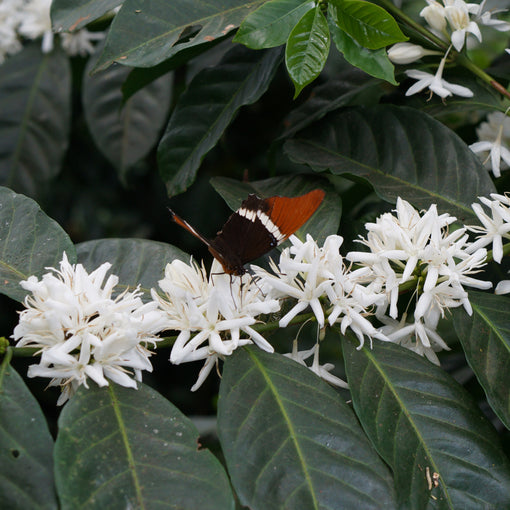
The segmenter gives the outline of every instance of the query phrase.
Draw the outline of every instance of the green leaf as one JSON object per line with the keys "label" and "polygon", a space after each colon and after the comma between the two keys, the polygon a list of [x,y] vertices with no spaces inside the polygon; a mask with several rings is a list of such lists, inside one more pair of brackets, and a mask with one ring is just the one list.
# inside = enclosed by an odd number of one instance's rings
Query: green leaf
{"label": "green leaf", "polygon": [[372,3],[360,0],[332,0],[332,4],[330,10],[338,27],[348,34],[362,46],[369,49],[378,49],[399,42],[408,40],[408,38],[403,34],[394,18],[386,11],[381,7]]}
{"label": "green leaf", "polygon": [[83,27],[102,16],[110,10],[121,4],[123,0],[53,0],[51,4],[51,16],[53,28],[57,33],[63,31],[75,31]]}
{"label": "green leaf", "polygon": [[[487,509],[510,508],[510,463],[504,454],[497,434],[469,394],[451,377],[440,368],[407,349],[391,344],[374,341],[373,351],[365,347],[359,351],[351,341],[344,339],[343,344],[347,375],[355,411],[366,432],[383,458],[393,471],[397,493],[402,508],[411,509],[439,508],[458,509]],[[437,487],[433,486],[433,473],[439,474]]]}
{"label": "green leaf", "polygon": [[294,98],[296,98],[304,87],[316,79],[322,70],[328,57],[330,45],[330,38],[327,20],[322,12],[321,5],[319,5],[315,8],[306,12],[292,30],[287,41],[285,56],[286,65],[289,75],[295,86],[295,91]]}
{"label": "green leaf", "polygon": [[372,78],[360,70],[350,67],[342,71],[342,75],[328,80],[314,88],[313,93],[309,95],[305,101],[292,110],[284,121],[285,130],[280,138],[285,139],[324,117],[328,113],[346,105],[378,103],[379,98],[384,92],[381,86],[381,81]]}
{"label": "green leaf", "polygon": [[395,85],[398,85],[394,77],[394,67],[388,57],[386,49],[383,48],[375,50],[368,49],[361,45],[354,39],[335,24],[330,16],[328,19],[330,31],[334,42],[337,48],[351,65],[357,67],[370,75],[387,81]]}
{"label": "green leaf", "polygon": [[218,404],[218,432],[233,484],[241,503],[255,510],[264,510],[288,508],[295,510],[354,508],[372,509],[395,508],[394,495],[391,476],[369,443],[350,408],[344,403],[340,395],[308,369],[281,355],[268,353],[252,347],[238,350],[225,360]]}
{"label": "green leaf", "polygon": [[95,509],[116,508],[172,508],[193,509],[202,508],[222,510],[234,509],[234,503],[228,479],[219,461],[208,450],[198,449],[198,432],[191,422],[174,406],[151,388],[140,383],[138,390],[123,388],[112,383],[107,387],[99,388],[93,383],[89,390],[82,386],[62,411],[59,421],[59,431],[55,447],[55,475],[58,494],[63,510],[81,508]]}
{"label": "green leaf", "polygon": [[353,174],[367,179],[382,198],[394,203],[400,195],[418,208],[428,208],[432,203],[436,203],[440,211],[452,213],[461,221],[475,217],[470,205],[480,196],[494,192],[494,186],[489,176],[483,169],[480,161],[457,135],[445,126],[422,112],[410,108],[382,105],[371,108],[357,108],[333,113],[300,133],[298,138],[286,142],[285,149],[293,161],[307,164],[318,171],[328,170],[334,174]]}
{"label": "green leaf", "polygon": [[125,0],[121,9],[115,17],[111,26],[104,51],[95,70],[101,70],[115,62],[134,67],[153,67],[186,48],[222,37],[238,26],[247,15],[265,2],[265,0],[248,1],[244,0],[222,0],[222,2],[212,2],[204,0],[179,0],[151,2],[144,0]]}
{"label": "green leaf", "polygon": [[314,8],[314,2],[303,0],[269,0],[245,18],[235,36],[233,41],[243,44],[252,49],[260,49],[274,47],[284,44],[287,40],[293,28],[306,12]]}
{"label": "green leaf", "polygon": [[510,301],[507,297],[478,292],[469,291],[469,299],[473,309],[473,314],[470,318],[463,309],[454,310],[454,323],[457,334],[460,340],[468,362],[485,391],[489,404],[504,424],[510,429]]}
{"label": "green leaf", "polygon": [[137,92],[164,75],[185,64],[189,61],[201,55],[221,42],[225,40],[227,36],[216,39],[213,41],[193,46],[176,54],[172,57],[151,68],[135,68],[131,69],[127,77],[122,85],[123,100],[126,101]]}
{"label": "green leaf", "polygon": [[98,58],[90,58],[84,72],[82,93],[84,111],[88,126],[96,145],[117,170],[121,180],[125,181],[128,169],[145,156],[156,143],[167,117],[170,105],[172,82],[172,76],[167,74],[149,84],[124,103],[121,87],[132,69],[122,66],[114,66],[91,77],[90,73]]}
{"label": "green leaf", "polygon": [[249,193],[254,193],[261,197],[268,197],[276,195],[283,196],[299,196],[319,187],[327,192],[321,205],[307,223],[295,233],[299,238],[304,239],[309,232],[318,243],[323,242],[325,238],[338,232],[342,209],[340,200],[329,184],[319,181],[312,176],[300,175],[292,176],[277,177],[255,182],[244,182],[222,177],[215,177],[211,180],[211,184],[227,203],[232,210],[236,210]]}
{"label": "green leaf", "polygon": [[241,106],[255,102],[267,89],[281,60],[281,51],[277,49],[260,52],[251,51],[241,46],[236,46],[226,54],[218,66],[204,70],[197,74],[181,97],[171,117],[158,149],[158,164],[161,175],[166,184],[170,196],[183,192],[192,184],[202,160],[209,150],[213,148]]}
{"label": "green leaf", "polygon": [[53,441],[43,414],[37,402],[13,367],[9,366],[7,356],[0,369],[0,499],[2,508],[12,510],[22,510],[57,509],[58,505],[54,488],[53,467]]}
{"label": "green leaf", "polygon": [[158,287],[158,281],[164,277],[165,265],[175,259],[189,262],[189,256],[174,246],[159,242],[141,239],[101,239],[81,243],[76,246],[78,260],[90,273],[102,264],[108,262],[112,264],[110,272],[119,277],[119,283],[116,288],[116,295],[128,289],[132,291],[139,285],[146,299],[150,299],[150,289]]}
{"label": "green leaf", "polygon": [[19,192],[35,196],[41,184],[59,173],[61,160],[66,150],[68,141],[70,110],[70,70],[68,58],[58,48],[48,54],[42,54],[39,42],[25,46],[21,52],[11,57],[1,66],[0,83],[0,184],[8,186]]}
{"label": "green leaf", "polygon": [[72,264],[75,259],[75,248],[68,236],[58,224],[47,216],[34,201],[22,195],[18,195],[9,189],[0,187],[0,293],[22,302],[27,292],[19,285],[19,281],[26,280],[30,275],[40,276],[47,272],[47,267],[58,267],[64,251]]}

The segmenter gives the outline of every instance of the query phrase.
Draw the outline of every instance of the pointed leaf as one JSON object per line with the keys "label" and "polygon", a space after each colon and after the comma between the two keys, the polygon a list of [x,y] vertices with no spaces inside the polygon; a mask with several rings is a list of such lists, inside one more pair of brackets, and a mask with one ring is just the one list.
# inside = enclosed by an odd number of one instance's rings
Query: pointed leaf
{"label": "pointed leaf", "polygon": [[59,172],[61,160],[67,147],[70,115],[70,69],[68,59],[64,53],[57,49],[48,54],[41,54],[40,42],[25,46],[21,52],[9,58],[1,67],[0,82],[0,184],[8,186],[19,192],[35,196],[41,183],[53,177]]}
{"label": "pointed leaf", "polygon": [[140,284],[140,289],[144,294],[146,299],[150,299],[150,289],[158,287],[158,281],[164,277],[165,266],[175,258],[189,263],[189,256],[174,246],[159,242],[141,239],[101,239],[81,243],[76,246],[78,260],[90,273],[102,264],[108,262],[112,264],[110,272],[119,276],[119,283],[115,289],[117,294],[128,289],[132,291]]}
{"label": "pointed leaf", "polygon": [[371,108],[357,108],[333,113],[300,133],[297,138],[286,142],[285,149],[293,161],[307,164],[319,171],[327,169],[334,174],[353,174],[367,179],[382,198],[394,203],[399,195],[420,208],[427,208],[435,202],[441,212],[450,212],[461,221],[475,217],[470,205],[480,196],[494,192],[494,186],[489,176],[483,169],[480,161],[455,133],[442,124],[425,114],[410,108],[382,105]]}
{"label": "pointed leaf", "polygon": [[328,20],[331,34],[334,42],[337,48],[344,56],[349,63],[372,76],[383,79],[395,85],[399,84],[395,81],[394,74],[394,67],[388,57],[386,49],[382,48],[376,50],[372,50],[364,47],[360,44],[348,34],[337,26],[329,16]]}
{"label": "pointed leaf", "polygon": [[276,195],[283,196],[299,196],[319,187],[326,190],[326,195],[321,205],[310,219],[295,234],[303,240],[309,232],[318,243],[323,242],[325,238],[338,232],[342,209],[338,196],[324,181],[318,181],[311,176],[297,175],[271,178],[262,181],[248,182],[242,182],[227,178],[217,177],[211,179],[211,184],[233,210],[237,210],[241,203],[250,193],[254,193],[261,197],[267,197]]}
{"label": "pointed leaf", "polygon": [[223,510],[234,509],[234,503],[228,479],[219,461],[208,450],[200,450],[197,443],[198,433],[193,424],[174,406],[149,387],[141,384],[137,391],[112,384],[100,389],[94,384],[88,390],[82,386],[63,410],[59,420],[59,432],[55,446],[55,474],[58,493],[63,509],[89,508],[94,509],[117,508],[176,508],[191,509],[203,508]]}
{"label": "pointed leaf", "polygon": [[[347,375],[355,410],[366,432],[383,458],[393,470],[397,492],[402,508],[417,509],[433,508],[466,509],[484,508],[491,509],[510,507],[510,463],[504,454],[497,434],[469,394],[443,370],[409,350],[393,344],[374,341],[373,351],[367,348],[357,350],[353,342],[343,339],[343,346]],[[434,475],[438,473],[437,486],[434,486]]]}
{"label": "pointed leaf", "polygon": [[93,138],[99,149],[116,168],[122,180],[126,178],[127,170],[145,156],[156,143],[167,117],[170,104],[172,80],[171,75],[167,74],[149,84],[124,103],[121,88],[132,69],[122,66],[114,66],[91,77],[90,73],[97,59],[92,57],[87,63],[83,80],[83,103],[86,120]]}
{"label": "pointed leaf", "polygon": [[124,65],[135,67],[151,67],[160,63],[186,48],[222,37],[238,26],[249,13],[263,4],[265,0],[248,1],[244,0],[224,0],[220,2],[212,2],[204,0],[180,0],[149,2],[142,0],[125,0],[121,9],[115,17],[111,26],[104,52],[98,62],[96,70],[104,69],[116,61]]}
{"label": "pointed leaf", "polygon": [[294,98],[296,98],[304,87],[316,79],[322,70],[328,57],[330,46],[330,38],[327,20],[322,12],[322,8],[320,4],[314,9],[310,10],[303,16],[292,30],[287,41],[285,56],[288,73],[294,84],[295,88]]}
{"label": "pointed leaf", "polygon": [[369,49],[379,49],[394,43],[404,41],[408,39],[402,32],[394,18],[386,11],[381,7],[372,3],[361,0],[333,0],[330,12],[332,13],[335,23],[344,31],[362,46]]}
{"label": "pointed leaf", "polygon": [[251,51],[241,46],[237,46],[227,53],[218,66],[202,71],[193,79],[185,93],[183,93],[171,117],[165,133],[158,148],[158,162],[161,175],[166,184],[170,196],[183,192],[193,182],[202,160],[207,153],[217,142],[241,106],[255,102],[267,89],[281,60],[281,51],[277,49],[260,52]]}
{"label": "pointed leaf", "polygon": [[99,18],[109,11],[122,3],[122,0],[52,0],[51,7],[51,16],[53,27],[56,32],[67,31],[74,31],[84,27],[91,22]]}
{"label": "pointed leaf", "polygon": [[54,486],[53,469],[53,441],[43,414],[37,402],[13,367],[8,365],[7,356],[0,369],[0,499],[2,508],[13,510],[21,510],[58,509]]}
{"label": "pointed leaf", "polygon": [[467,360],[485,391],[489,403],[502,422],[510,429],[510,301],[507,297],[471,291],[468,296],[473,309],[473,314],[470,318],[463,310],[454,310],[454,323],[457,334],[462,344]]}
{"label": "pointed leaf", "polygon": [[343,106],[354,104],[364,104],[368,101],[364,100],[367,94],[377,104],[378,97],[383,94],[380,80],[376,80],[358,69],[350,67],[342,72],[341,76],[330,79],[315,87],[312,92],[304,102],[291,111],[284,122],[285,130],[280,138],[285,139],[324,117],[328,113],[338,109]]}
{"label": "pointed leaf", "polygon": [[291,508],[295,510],[354,508],[370,509],[394,508],[392,481],[388,470],[375,453],[350,409],[336,392],[308,369],[281,355],[268,353],[251,347],[238,350],[225,361],[218,405],[218,432],[234,487],[242,504],[254,509],[272,509]]}
{"label": "pointed leaf", "polygon": [[258,49],[269,48],[284,44],[287,40],[293,28],[306,12],[314,7],[315,3],[307,0],[269,0],[245,18],[235,36],[233,41],[243,44],[252,49]]}
{"label": "pointed leaf", "polygon": [[23,301],[26,291],[19,286],[20,281],[25,280],[31,275],[40,276],[47,272],[47,267],[57,267],[65,250],[71,264],[75,259],[75,251],[74,246],[68,236],[56,222],[45,215],[36,202],[22,195],[17,194],[7,188],[0,188],[0,292],[18,301]]}

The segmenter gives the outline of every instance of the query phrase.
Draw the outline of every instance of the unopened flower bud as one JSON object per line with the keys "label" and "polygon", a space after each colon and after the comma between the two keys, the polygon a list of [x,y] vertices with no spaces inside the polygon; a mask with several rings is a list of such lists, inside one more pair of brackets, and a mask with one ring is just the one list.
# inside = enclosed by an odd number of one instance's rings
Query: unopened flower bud
{"label": "unopened flower bud", "polygon": [[427,55],[441,54],[441,52],[426,49],[419,45],[405,42],[394,44],[389,50],[388,48],[388,56],[391,61],[396,64],[408,64],[417,60]]}
{"label": "unopened flower bud", "polygon": [[433,0],[429,0],[429,5],[420,11],[420,16],[424,17],[427,22],[431,28],[440,33],[444,31],[447,23],[445,9],[442,5],[437,2]]}

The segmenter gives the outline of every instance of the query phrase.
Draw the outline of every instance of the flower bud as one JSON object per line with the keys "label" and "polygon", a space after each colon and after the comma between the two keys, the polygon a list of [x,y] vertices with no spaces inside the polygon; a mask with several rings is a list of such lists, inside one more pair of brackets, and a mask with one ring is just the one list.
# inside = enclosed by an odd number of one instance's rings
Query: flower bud
{"label": "flower bud", "polygon": [[429,5],[420,11],[420,16],[424,17],[427,22],[431,28],[440,33],[444,31],[447,23],[445,9],[442,5],[437,2],[433,0],[428,0]]}
{"label": "flower bud", "polygon": [[417,60],[427,55],[441,54],[441,52],[426,49],[419,45],[405,42],[394,44],[389,50],[388,48],[388,56],[391,61],[396,64],[408,64]]}

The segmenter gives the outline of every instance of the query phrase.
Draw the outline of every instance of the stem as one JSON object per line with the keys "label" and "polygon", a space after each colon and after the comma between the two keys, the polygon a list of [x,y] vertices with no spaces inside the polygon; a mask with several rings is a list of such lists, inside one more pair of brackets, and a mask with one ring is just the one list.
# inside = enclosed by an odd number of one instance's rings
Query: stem
{"label": "stem", "polygon": [[500,83],[495,80],[472,62],[472,61],[463,54],[457,54],[456,59],[457,62],[464,67],[469,70],[501,94],[510,99],[510,92],[503,87]]}

